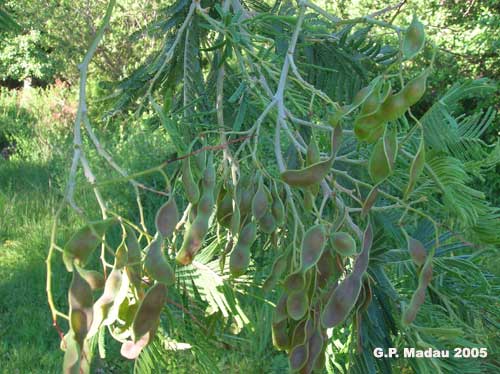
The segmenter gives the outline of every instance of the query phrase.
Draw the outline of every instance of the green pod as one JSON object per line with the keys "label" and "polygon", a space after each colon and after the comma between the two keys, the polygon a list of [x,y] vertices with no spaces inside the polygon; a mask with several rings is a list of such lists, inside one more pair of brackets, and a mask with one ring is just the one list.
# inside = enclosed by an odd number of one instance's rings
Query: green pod
{"label": "green pod", "polygon": [[308,311],[309,305],[309,301],[307,293],[305,289],[300,289],[302,290],[297,290],[289,293],[287,300],[287,312],[288,316],[294,320],[298,321],[302,319]]}
{"label": "green pod", "polygon": [[276,230],[277,226],[276,220],[270,210],[268,210],[258,221],[259,226],[263,233],[270,234],[272,233]]}
{"label": "green pod", "polygon": [[383,102],[380,108],[378,115],[383,118],[384,122],[396,120],[404,114],[409,107],[409,105],[405,97],[402,92],[398,92],[397,94],[391,95]]}
{"label": "green pod", "polygon": [[190,157],[187,157],[182,160],[182,181],[183,185],[188,201],[192,204],[197,204],[200,197],[200,193],[198,185],[194,179],[193,174],[190,163]]}
{"label": "green pod", "polygon": [[313,193],[311,192],[310,188],[308,188],[304,190],[303,198],[304,197],[303,201],[304,209],[307,212],[311,212],[313,209],[315,202],[315,197]]}
{"label": "green pod", "polygon": [[372,151],[369,161],[368,168],[369,174],[372,180],[377,184],[384,180],[391,174],[391,170],[390,163],[388,159],[384,150],[384,144],[383,139],[379,139],[379,140],[375,145]]}
{"label": "green pod", "polygon": [[208,223],[209,217],[202,214],[198,214],[192,223],[188,227],[185,233],[182,246],[176,257],[177,262],[182,265],[187,265],[191,263],[194,257],[201,247],[204,239],[208,231]]}
{"label": "green pod", "polygon": [[304,272],[308,270],[316,264],[320,258],[323,252],[325,246],[326,240],[326,234],[324,226],[319,224],[308,229],[304,235],[301,245],[301,270]]}
{"label": "green pod", "polygon": [[238,242],[235,247],[233,251],[231,252],[229,266],[231,274],[235,277],[239,276],[245,273],[249,265],[250,261],[250,248],[254,241],[256,236],[256,227],[254,223],[248,223],[242,230],[238,239]]}
{"label": "green pod", "polygon": [[362,214],[361,212],[362,217],[365,217],[368,213],[375,203],[378,197],[378,187],[374,186],[371,190],[363,203],[362,210]]}
{"label": "green pod", "polygon": [[169,200],[158,209],[155,220],[156,229],[165,238],[170,236],[174,231],[179,220],[179,214],[176,202],[172,193]]}
{"label": "green pod", "polygon": [[260,178],[257,190],[252,200],[252,213],[254,217],[258,220],[262,218],[270,208],[270,192],[264,184],[262,178]]}
{"label": "green pod", "polygon": [[420,22],[416,16],[414,16],[410,25],[405,31],[403,38],[402,52],[405,59],[411,59],[420,52],[423,47],[425,43],[425,32],[423,24]]}
{"label": "green pod", "polygon": [[204,190],[211,190],[213,194],[215,187],[216,180],[216,176],[215,167],[213,161],[213,152],[208,155],[207,161],[207,165],[203,173],[202,182],[202,186]]}
{"label": "green pod", "polygon": [[311,165],[320,162],[320,151],[316,141],[315,140],[314,136],[311,136],[309,144],[306,151],[306,163],[307,165]]}
{"label": "green pod", "polygon": [[82,269],[84,268],[78,268],[78,270],[82,278],[88,283],[92,290],[99,290],[103,288],[105,284],[105,280],[104,276],[100,272],[92,270]]}
{"label": "green pod", "polygon": [[63,374],[85,374],[89,373],[89,369],[88,364],[85,363],[86,359],[82,359],[82,349],[77,342],[74,337],[74,333],[68,333],[64,338],[65,348],[66,346],[63,362]]}
{"label": "green pod", "polygon": [[114,266],[115,267],[120,269],[123,268],[127,265],[128,261],[128,252],[125,245],[124,241],[122,241],[115,253],[115,257]]}
{"label": "green pod", "polygon": [[254,195],[253,187],[251,183],[250,177],[247,175],[243,175],[238,182],[236,190],[237,191],[236,195],[239,206],[240,212],[243,217],[249,212],[251,208]]}
{"label": "green pod", "polygon": [[135,288],[138,293],[141,288],[142,277],[141,256],[141,250],[140,245],[136,236],[133,230],[127,226],[125,228],[126,232],[125,245],[127,249],[127,261],[126,271],[129,279],[131,283]]}
{"label": "green pod", "polygon": [[418,102],[423,96],[426,90],[426,85],[427,77],[429,76],[430,70],[426,69],[418,76],[412,80],[403,88],[402,93],[406,100],[408,105],[411,106]]}
{"label": "green pod", "polygon": [[391,128],[393,129],[386,128],[383,139],[384,152],[386,156],[391,173],[394,169],[394,167],[398,151],[397,131],[395,127]]}
{"label": "green pod", "polygon": [[112,218],[101,221],[91,222],[76,232],[69,240],[64,247],[63,260],[68,271],[73,271],[73,261],[80,266],[85,266],[89,258],[92,253],[102,241],[102,238],[106,232],[118,220]]}
{"label": "green pod", "polygon": [[337,232],[331,235],[331,239],[332,245],[334,250],[338,253],[343,256],[354,256],[357,252],[356,247],[356,243],[352,236],[345,232]]}
{"label": "green pod", "polygon": [[276,349],[281,350],[285,350],[289,349],[290,345],[290,340],[289,336],[287,332],[287,320],[282,321],[277,323],[272,323],[272,339],[273,345]]}
{"label": "green pod", "polygon": [[146,334],[154,330],[159,320],[161,311],[166,301],[167,290],[167,286],[162,283],[156,283],[148,290],[138,309],[133,321],[132,326],[134,341],[137,341]]}
{"label": "green pod", "polygon": [[363,103],[361,107],[360,115],[370,115],[376,113],[379,108],[380,108],[381,103],[378,86],[379,85],[375,86],[371,92],[366,98]]}
{"label": "green pod", "polygon": [[370,144],[375,142],[381,137],[384,132],[386,127],[386,123],[382,121],[377,123],[371,127],[362,127],[362,125],[355,125],[354,132],[359,141],[363,141]]}
{"label": "green pod", "polygon": [[238,204],[236,201],[232,201],[234,202],[234,208],[233,212],[231,216],[230,227],[231,233],[234,235],[239,231],[241,223],[241,218],[240,209]]}
{"label": "green pod", "polygon": [[224,227],[230,228],[231,224],[231,220],[233,212],[233,201],[232,197],[224,187],[221,187],[217,199],[216,214],[216,218],[219,224]]}
{"label": "green pod", "polygon": [[202,197],[201,197],[197,206],[197,215],[209,219],[213,211],[213,210],[215,203],[213,194],[213,190],[207,189],[209,190],[204,190]]}
{"label": "green pod", "polygon": [[290,351],[289,358],[289,362],[291,371],[294,372],[300,371],[307,363],[309,354],[308,349],[308,344],[302,344],[296,346]]}
{"label": "green pod", "polygon": [[355,94],[352,103],[353,106],[357,106],[364,102],[366,98],[370,95],[372,88],[372,86],[366,86],[362,88]]}
{"label": "green pod", "polygon": [[70,309],[69,316],[70,327],[74,335],[74,337],[80,348],[83,348],[83,344],[92,324],[93,316],[93,299],[92,290],[90,286],[80,274],[77,267],[75,272],[74,270],[68,294],[69,305]]}
{"label": "green pod", "polygon": [[409,181],[406,189],[404,195],[405,200],[413,190],[415,186],[416,182],[422,173],[424,169],[425,165],[425,146],[423,137],[422,137],[417,153],[412,162],[410,168],[410,172]]}
{"label": "green pod", "polygon": [[324,179],[331,169],[334,159],[333,157],[328,159],[309,166],[305,168],[296,170],[288,170],[281,173],[281,179],[286,183],[291,186],[296,187],[307,187],[316,184],[318,184]]}
{"label": "green pod", "polygon": [[163,252],[162,247],[162,242],[163,240],[161,236],[157,236],[150,244],[147,249],[144,263],[144,267],[147,273],[155,280],[168,286],[169,286],[175,283],[175,276],[174,272],[172,268],[168,262]]}

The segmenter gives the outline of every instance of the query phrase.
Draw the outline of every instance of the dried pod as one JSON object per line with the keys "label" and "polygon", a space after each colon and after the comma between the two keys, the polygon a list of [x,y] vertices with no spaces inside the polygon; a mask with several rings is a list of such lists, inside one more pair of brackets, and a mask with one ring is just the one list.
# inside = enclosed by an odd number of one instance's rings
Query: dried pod
{"label": "dried pod", "polygon": [[325,246],[326,240],[326,234],[325,229],[323,225],[319,224],[312,227],[308,229],[303,238],[301,248],[301,268],[303,272],[307,271],[317,263],[323,252]]}
{"label": "dried pod", "polygon": [[295,346],[290,352],[289,357],[290,368],[292,372],[300,371],[306,364],[308,360],[309,353],[308,352],[308,344],[303,344]]}
{"label": "dried pod", "polygon": [[132,326],[134,341],[137,341],[146,334],[154,330],[159,320],[161,311],[166,301],[167,287],[162,283],[156,283],[148,290],[136,313]]}
{"label": "dried pod", "polygon": [[90,372],[87,360],[83,359],[82,354],[85,350],[80,347],[78,343],[75,339],[74,334],[71,332],[64,337],[65,353],[63,363],[63,374],[86,374]]}
{"label": "dried pod", "polygon": [[163,240],[161,236],[157,236],[149,245],[146,251],[146,255],[144,263],[144,267],[147,273],[155,280],[159,282],[163,283],[168,286],[175,283],[175,276],[174,272],[163,253],[162,246]]}
{"label": "dried pod", "polygon": [[164,237],[169,237],[174,231],[177,224],[179,220],[179,214],[175,199],[171,193],[169,200],[158,209],[155,220],[156,230]]}
{"label": "dried pod", "polygon": [[291,186],[296,187],[307,187],[316,184],[318,184],[324,179],[331,169],[334,159],[333,157],[328,159],[317,163],[302,169],[294,170],[287,170],[281,173],[281,179],[286,183]]}
{"label": "dried pod", "polygon": [[188,201],[192,204],[197,204],[200,197],[200,193],[198,185],[194,179],[193,174],[190,163],[190,157],[187,157],[182,160],[182,181],[186,195]]}
{"label": "dried pod", "polygon": [[425,32],[423,24],[420,22],[416,16],[414,16],[410,25],[405,31],[403,39],[403,43],[402,47],[403,55],[406,59],[410,59],[420,52],[423,47],[425,43]]}
{"label": "dried pod", "polygon": [[102,238],[105,233],[117,220],[112,218],[101,221],[91,222],[76,232],[64,246],[63,259],[64,262],[68,271],[72,271],[73,267],[73,261],[80,266],[85,266],[89,258],[92,253],[102,241]]}
{"label": "dried pod", "polygon": [[410,169],[410,176],[408,184],[404,194],[404,198],[405,200],[413,190],[415,186],[416,182],[422,173],[424,169],[425,165],[425,145],[423,137],[422,137],[417,153],[411,164]]}
{"label": "dried pod", "polygon": [[352,236],[345,232],[337,232],[331,235],[331,239],[332,245],[334,250],[338,253],[343,256],[351,256],[357,254],[356,247],[356,243]]}

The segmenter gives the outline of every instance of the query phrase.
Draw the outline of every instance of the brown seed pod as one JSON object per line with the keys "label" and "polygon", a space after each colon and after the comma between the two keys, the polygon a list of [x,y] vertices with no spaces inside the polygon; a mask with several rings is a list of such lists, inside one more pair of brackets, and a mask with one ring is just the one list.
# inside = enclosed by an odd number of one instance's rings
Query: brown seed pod
{"label": "brown seed pod", "polygon": [[424,169],[425,165],[425,147],[424,138],[422,137],[417,153],[411,164],[410,169],[410,176],[408,184],[404,194],[404,198],[405,200],[413,190],[415,186],[416,182],[422,173]]}
{"label": "brown seed pod", "polygon": [[277,224],[275,219],[273,215],[269,209],[258,221],[259,226],[262,231],[263,232],[267,234],[272,234],[277,228]]}
{"label": "brown seed pod", "polygon": [[88,364],[85,363],[86,360],[82,360],[82,350],[78,343],[75,339],[74,334],[71,332],[64,337],[65,353],[63,363],[63,374],[80,374],[89,372]]}
{"label": "brown seed pod", "polygon": [[223,187],[221,187],[217,199],[217,203],[216,218],[220,225],[224,227],[229,228],[231,224],[231,220],[233,212],[233,200],[231,194]]}
{"label": "brown seed pod", "polygon": [[423,24],[420,22],[416,16],[414,16],[410,25],[406,30],[404,34],[402,47],[403,55],[406,59],[410,59],[417,55],[423,47],[425,43],[425,32]]}
{"label": "brown seed pod", "polygon": [[289,293],[287,300],[287,313],[289,317],[296,321],[300,320],[304,317],[307,312],[309,305],[309,301],[306,289],[300,289],[302,290],[297,290]]}
{"label": "brown seed pod", "polygon": [[154,330],[159,320],[161,311],[166,301],[167,290],[167,286],[162,283],[156,283],[148,290],[136,313],[132,326],[134,341],[136,342],[146,334]]}
{"label": "brown seed pod", "polygon": [[136,236],[133,230],[127,226],[125,226],[126,233],[125,244],[127,251],[127,262],[126,271],[129,279],[139,296],[141,292],[142,273],[141,260],[141,250],[140,245]]}
{"label": "brown seed pod", "polygon": [[320,330],[317,327],[307,342],[308,346],[308,360],[305,366],[301,369],[300,374],[309,374],[313,372],[316,363],[321,354],[322,354],[324,342],[323,337]]}
{"label": "brown seed pod", "polygon": [[83,347],[83,343],[88,333],[92,323],[93,317],[93,301],[92,290],[90,286],[80,274],[76,266],[76,271],[74,271],[68,294],[69,304],[70,309],[69,316],[70,327],[73,333],[75,339],[81,350]]}
{"label": "brown seed pod", "polygon": [[91,222],[76,232],[65,245],[63,255],[63,260],[68,271],[73,271],[73,260],[77,264],[83,267],[87,262],[91,254],[102,241],[102,238],[105,233],[117,220],[112,218],[101,221]]}
{"label": "brown seed pod", "polygon": [[286,311],[286,307],[288,295],[285,291],[280,297],[276,305],[273,315],[273,323],[278,323],[287,320],[288,316]]}
{"label": "brown seed pod", "polygon": [[284,282],[284,287],[287,292],[291,292],[303,289],[305,289],[306,285],[306,281],[304,273],[299,269],[293,273],[288,275]]}
{"label": "brown seed pod", "polygon": [[388,121],[392,121],[397,119],[402,116],[409,107],[409,105],[405,97],[401,91],[399,93],[389,96],[381,105],[379,113],[380,117],[384,119],[384,122]]}
{"label": "brown seed pod", "polygon": [[281,179],[286,183],[294,187],[307,187],[315,184],[319,184],[325,177],[331,169],[334,159],[333,157],[328,159],[317,163],[302,169],[294,170],[288,170],[281,173]]}
{"label": "brown seed pod", "polygon": [[353,239],[351,235],[345,232],[337,232],[331,235],[331,239],[332,245],[334,250],[338,253],[343,256],[352,256],[357,253],[356,248],[356,243],[354,239]]}
{"label": "brown seed pod", "polygon": [[321,256],[323,252],[325,246],[326,240],[326,234],[324,226],[319,224],[308,229],[303,238],[301,248],[301,270],[304,272],[308,270],[316,264]]}
{"label": "brown seed pod", "polygon": [[239,276],[246,272],[247,269],[250,262],[250,250],[251,246],[255,240],[256,236],[256,228],[255,223],[251,222],[244,227],[239,235],[238,242],[232,252],[231,252],[229,265],[231,274],[235,277]]}
{"label": "brown seed pod", "polygon": [[149,245],[146,251],[146,255],[144,263],[144,267],[147,273],[155,280],[168,286],[175,284],[175,274],[163,253],[162,246],[163,240],[161,236],[157,236]]}
{"label": "brown seed pod", "polygon": [[276,192],[276,187],[272,191],[272,203],[271,208],[272,214],[276,222],[277,226],[281,226],[284,224],[285,218],[285,210],[284,205],[277,191]]}
{"label": "brown seed pod", "polygon": [[375,203],[377,199],[378,195],[378,187],[374,186],[372,189],[369,193],[365,200],[363,204],[361,216],[364,217],[366,216]]}
{"label": "brown seed pod", "polygon": [[289,336],[287,332],[287,326],[288,324],[286,319],[282,321],[277,323],[272,323],[272,339],[274,347],[279,350],[286,350],[290,348],[290,340]]}
{"label": "brown seed pod", "polygon": [[406,326],[412,323],[415,319],[419,309],[425,301],[425,294],[428,287],[431,282],[433,273],[432,258],[433,260],[433,253],[430,253],[420,273],[419,278],[419,284],[417,289],[413,295],[409,305],[405,310],[402,315],[402,324]]}
{"label": "brown seed pod", "polygon": [[184,237],[182,246],[176,257],[177,262],[182,265],[187,265],[191,263],[194,257],[201,247],[205,236],[208,231],[208,221],[209,217],[205,217],[204,215],[197,215],[193,222],[187,228]]}
{"label": "brown seed pod", "polygon": [[402,91],[405,98],[409,106],[413,105],[419,101],[423,96],[426,90],[426,84],[427,78],[430,74],[430,70],[426,69],[418,76],[412,80],[404,87]]}
{"label": "brown seed pod", "polygon": [[308,344],[301,344],[303,345],[298,345],[293,348],[290,352],[289,357],[290,368],[293,373],[300,370],[306,365],[308,358],[309,354],[308,349],[309,348]]}
{"label": "brown seed pod", "polygon": [[270,274],[263,284],[262,288],[264,292],[268,292],[274,287],[281,276],[286,269],[288,260],[288,256],[286,254],[282,254],[277,258],[273,264],[272,269]]}
{"label": "brown seed pod", "polygon": [[156,229],[165,238],[170,236],[174,231],[177,224],[179,220],[179,214],[175,199],[172,193],[169,200],[158,209],[155,220]]}
{"label": "brown seed pod", "polygon": [[418,240],[413,238],[406,234],[408,249],[412,259],[417,266],[421,266],[424,265],[427,256],[427,252],[423,244]]}
{"label": "brown seed pod", "polygon": [[103,288],[105,283],[105,280],[104,275],[97,271],[84,269],[82,268],[78,268],[80,274],[83,279],[88,283],[92,290],[99,290]]}

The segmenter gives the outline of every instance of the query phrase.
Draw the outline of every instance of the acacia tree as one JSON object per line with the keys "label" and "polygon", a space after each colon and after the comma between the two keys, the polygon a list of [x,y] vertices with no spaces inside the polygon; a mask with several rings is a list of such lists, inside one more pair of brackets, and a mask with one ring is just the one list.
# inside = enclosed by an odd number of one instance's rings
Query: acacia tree
{"label": "acacia tree", "polygon": [[[169,351],[189,350],[199,371],[214,372],[229,370],[220,363],[226,353],[244,349],[237,346],[236,334],[259,346],[253,351],[252,370],[271,372],[269,345],[287,354],[291,372],[330,371],[383,372],[410,367],[419,372],[467,372],[494,368],[495,361],[420,360],[410,361],[373,357],[373,348],[406,347],[442,349],[458,346],[484,346],[487,352],[495,343],[493,320],[498,319],[498,310],[490,301],[495,278],[488,280],[481,268],[481,256],[500,244],[499,209],[490,206],[482,193],[469,184],[500,159],[499,147],[489,148],[478,138],[494,118],[493,109],[465,116],[455,110],[460,99],[491,93],[494,88],[485,79],[451,87],[417,118],[411,110],[426,93],[426,79],[434,71],[432,58],[415,78],[404,73],[417,53],[434,50],[416,16],[407,28],[388,23],[393,7],[356,19],[339,19],[308,0],[273,4],[227,0],[222,2],[181,0],[173,4],[157,31],[164,39],[163,48],[127,79],[117,84],[112,113],[132,108],[139,114],[150,111],[168,133],[178,154],[146,170],[124,170],[102,145],[88,115],[86,96],[87,69],[107,27],[115,2],[111,1],[97,35],[80,67],[80,100],[74,128],[74,149],[66,195],[56,215],[48,258],[47,292],[55,327],[60,319],[69,320],[69,330],[62,338],[65,373],[88,372],[96,345],[104,354],[106,332],[122,344],[121,355],[135,361],[136,372],[156,371]],[[68,293],[69,313],[58,310],[52,297],[51,262],[58,251],[72,277]],[[68,206],[87,223],[61,246],[58,242],[58,218]],[[134,212],[119,213],[108,185],[132,188],[138,206]],[[87,155],[95,149],[116,176],[98,180]],[[80,209],[77,191],[92,188],[101,215]],[[394,33],[398,45],[381,45],[373,31]],[[161,198],[153,213],[143,207],[144,196],[152,194]],[[165,187],[151,186],[141,177],[157,174]],[[81,186],[80,168],[88,183]]]}

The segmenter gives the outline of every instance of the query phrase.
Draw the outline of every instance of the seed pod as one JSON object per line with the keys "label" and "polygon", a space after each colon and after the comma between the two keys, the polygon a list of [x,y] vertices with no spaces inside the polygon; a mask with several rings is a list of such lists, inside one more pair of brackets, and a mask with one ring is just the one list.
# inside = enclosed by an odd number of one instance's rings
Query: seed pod
{"label": "seed pod", "polygon": [[230,227],[231,219],[233,211],[233,202],[232,197],[224,187],[221,187],[217,199],[217,205],[216,216],[217,220],[221,226],[228,228]]}
{"label": "seed pod", "polygon": [[88,283],[92,290],[99,290],[103,288],[105,283],[105,279],[103,275],[99,272],[97,271],[84,269],[82,268],[78,268],[78,270],[82,278]]}
{"label": "seed pod", "polygon": [[311,187],[310,187],[304,190],[304,202],[303,200],[304,208],[305,212],[311,212],[313,209],[315,202],[315,198],[313,194],[310,190]]}
{"label": "seed pod", "polygon": [[304,273],[299,269],[299,270],[293,273],[288,275],[284,282],[284,287],[287,292],[292,292],[300,290],[305,289],[306,285]]}
{"label": "seed pod", "polygon": [[195,181],[193,175],[190,163],[190,157],[187,157],[182,160],[182,181],[186,195],[188,201],[192,204],[197,204],[200,197],[200,193],[198,185]]}
{"label": "seed pod", "polygon": [[307,343],[308,345],[308,360],[305,366],[301,369],[301,374],[308,374],[312,373],[316,363],[321,354],[323,350],[324,340],[323,342],[323,337],[320,330],[316,328]]}
{"label": "seed pod", "polygon": [[137,342],[131,341],[127,341],[123,342],[120,352],[122,356],[126,358],[131,360],[135,360],[139,355],[144,347],[150,342],[150,333],[146,333],[145,335],[140,338]]}
{"label": "seed pod", "polygon": [[394,166],[398,151],[397,134],[396,128],[390,129],[386,128],[383,139],[383,146],[385,155],[388,162],[388,165],[391,172],[392,173],[394,169]]}
{"label": "seed pod", "polygon": [[385,127],[386,120],[382,118],[379,112],[376,113],[368,115],[361,116],[356,118],[354,125],[354,132],[358,140],[367,142],[368,143],[372,143],[376,141],[383,134]]}
{"label": "seed pod", "polygon": [[239,208],[242,216],[244,216],[250,211],[254,194],[249,175],[243,175],[238,182],[236,190],[237,192],[236,197],[237,195],[237,200],[239,204]]}
{"label": "seed pod", "polygon": [[270,210],[268,210],[264,215],[263,217],[262,217],[258,220],[259,226],[262,231],[267,234],[271,234],[272,233],[276,230],[277,226],[276,221]]}
{"label": "seed pod", "polygon": [[362,105],[360,114],[363,115],[368,115],[376,113],[377,111],[380,107],[381,101],[380,99],[378,85],[377,85],[367,97]]}
{"label": "seed pod", "polygon": [[282,226],[285,220],[285,210],[283,202],[282,202],[280,197],[275,188],[272,192],[272,203],[271,208],[272,214],[276,222],[277,226]]}
{"label": "seed pod", "polygon": [[333,157],[328,159],[317,163],[302,169],[294,170],[288,170],[281,173],[281,177],[283,181],[291,186],[296,187],[307,187],[315,184],[319,184],[325,177],[331,169],[334,159]]}
{"label": "seed pod", "polygon": [[277,303],[273,314],[273,323],[279,323],[287,320],[288,316],[286,311],[286,307],[288,295],[287,293],[283,293]]}
{"label": "seed pod", "polygon": [[274,347],[279,350],[284,350],[289,349],[290,345],[290,339],[287,333],[287,320],[280,321],[282,322],[272,324],[272,339]]}
{"label": "seed pod", "polygon": [[411,164],[410,169],[410,175],[408,185],[405,191],[404,196],[405,200],[413,190],[415,186],[416,182],[422,173],[424,169],[425,165],[425,146],[423,136],[422,138],[417,153]]}
{"label": "seed pod", "polygon": [[368,86],[361,88],[355,95],[352,102],[353,107],[354,106],[357,106],[364,102],[371,92],[372,88],[371,86]]}
{"label": "seed pod", "polygon": [[374,186],[372,189],[369,193],[363,204],[361,216],[364,217],[366,216],[375,203],[377,199],[378,195],[378,187]]}
{"label": "seed pod", "polygon": [[167,290],[167,286],[162,283],[156,283],[148,290],[136,313],[132,326],[134,341],[138,341],[143,336],[149,332],[154,330],[159,320],[161,311],[166,301]]}
{"label": "seed pod", "polygon": [[72,264],[74,260],[79,266],[85,266],[91,254],[102,241],[102,238],[105,233],[117,220],[113,218],[111,218],[103,221],[91,222],[76,232],[66,244],[64,248],[63,259],[67,269],[71,273],[73,266]]}
{"label": "seed pod", "polygon": [[415,319],[419,309],[425,301],[425,296],[426,290],[432,279],[432,253],[427,258],[419,276],[419,284],[417,289],[413,295],[409,305],[403,313],[402,318],[402,324],[406,326],[412,323]]}
{"label": "seed pod", "polygon": [[300,320],[304,317],[307,312],[309,305],[309,301],[307,293],[305,289],[301,289],[296,291],[290,292],[287,299],[287,313],[289,317],[296,321]]}
{"label": "seed pod", "polygon": [[417,266],[421,266],[425,263],[427,255],[426,249],[425,248],[423,244],[418,240],[411,237],[407,235],[407,240],[408,250],[412,258],[412,259]]}
{"label": "seed pod", "polygon": [[119,269],[124,268],[128,262],[128,255],[126,247],[124,241],[122,241],[115,253],[115,257],[114,266],[115,267]]}
{"label": "seed pod", "polygon": [[375,183],[379,183],[385,179],[391,174],[391,170],[389,160],[388,160],[384,151],[384,143],[382,138],[376,144],[373,149],[369,160],[368,169],[370,176]]}
{"label": "seed pod", "polygon": [[317,280],[318,282],[318,286],[321,288],[325,287],[329,282],[331,278],[332,279],[338,278],[339,273],[340,274],[335,257],[332,254],[330,250],[325,249],[322,254],[316,265],[319,273]]}
{"label": "seed pod", "polygon": [[303,238],[301,248],[301,270],[304,272],[311,268],[317,263],[323,252],[326,241],[326,234],[325,229],[323,225],[319,224],[312,227],[308,229]]}
{"label": "seed pod", "polygon": [[308,146],[306,153],[306,163],[307,165],[311,165],[316,163],[320,161],[320,151],[318,146],[315,140],[314,136],[311,136],[309,145]]}
{"label": "seed pod", "polygon": [[232,200],[233,206],[233,212],[231,217],[230,226],[231,233],[234,235],[239,231],[241,223],[241,217],[239,205],[236,201]]}
{"label": "seed pod", "polygon": [[242,275],[246,270],[249,264],[250,260],[250,248],[255,240],[256,236],[256,225],[252,222],[244,227],[239,235],[238,242],[235,247],[231,254],[230,259],[230,270],[232,275],[236,277]]}
{"label": "seed pod", "polygon": [[403,55],[406,59],[410,59],[420,52],[424,45],[425,41],[425,32],[423,24],[414,16],[412,21],[410,25],[406,30],[403,39],[403,45],[402,47]]}
{"label": "seed pod", "polygon": [[284,253],[277,258],[273,264],[272,269],[270,274],[264,283],[262,287],[264,292],[269,292],[276,284],[278,280],[286,269],[287,265],[287,257]]}
{"label": "seed pod", "polygon": [[175,284],[175,275],[173,270],[169,264],[162,250],[162,242],[163,240],[161,236],[157,236],[149,245],[146,251],[146,255],[144,263],[144,267],[147,273],[155,280],[168,286]]}
{"label": "seed pod", "polygon": [[142,277],[141,258],[141,251],[139,243],[135,234],[133,230],[127,226],[125,226],[126,232],[125,245],[127,249],[127,263],[126,270],[129,280],[139,294],[141,288]]}
{"label": "seed pod", "polygon": [[264,184],[262,178],[260,178],[257,190],[253,198],[252,203],[252,214],[257,220],[262,218],[268,210],[270,206],[270,192]]}
{"label": "seed pod", "polygon": [[208,231],[208,221],[209,217],[205,217],[204,215],[197,215],[192,224],[187,227],[184,237],[182,246],[176,257],[177,262],[182,265],[187,265],[191,263],[194,257],[198,251],[201,247],[205,236]]}
{"label": "seed pod", "polygon": [[356,243],[354,239],[353,239],[351,235],[345,232],[335,232],[331,237],[332,245],[334,250],[338,253],[343,256],[351,256],[356,254]]}
{"label": "seed pod", "polygon": [[308,349],[308,344],[304,344],[296,346],[292,349],[289,355],[289,360],[291,372],[295,372],[301,370],[306,364],[309,356]]}
{"label": "seed pod", "polygon": [[177,224],[179,220],[179,214],[175,199],[172,193],[168,201],[160,207],[156,214],[155,223],[157,231],[165,238],[170,236],[174,231]]}
{"label": "seed pod", "polygon": [[386,121],[392,121],[397,119],[403,115],[409,107],[405,97],[401,91],[399,93],[389,96],[382,104],[380,108],[380,116]]}
{"label": "seed pod", "polygon": [[204,171],[203,176],[201,182],[202,182],[202,186],[204,190],[203,193],[210,190],[213,194],[214,192],[216,179],[216,175],[215,168],[213,162],[213,152],[208,155],[207,161],[207,165]]}
{"label": "seed pod", "polygon": [[93,301],[92,290],[90,286],[80,274],[77,267],[73,274],[73,276],[68,295],[70,310],[69,314],[70,320],[70,327],[73,333],[75,339],[81,349],[83,348],[83,344],[92,323],[93,315],[92,307],[93,305]]}
{"label": "seed pod", "polygon": [[418,76],[412,80],[404,87],[402,91],[405,98],[409,106],[413,105],[419,101],[423,96],[425,92],[426,88],[426,80],[430,73],[430,70],[426,69]]}
{"label": "seed pod", "polygon": [[75,374],[88,373],[88,371],[83,371],[83,367],[84,365],[81,359],[81,353],[82,351],[79,345],[75,339],[73,333],[68,333],[64,338],[65,347],[66,347],[63,364],[63,374]]}

